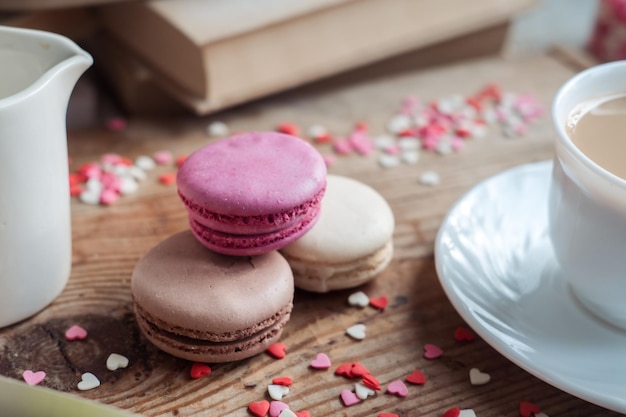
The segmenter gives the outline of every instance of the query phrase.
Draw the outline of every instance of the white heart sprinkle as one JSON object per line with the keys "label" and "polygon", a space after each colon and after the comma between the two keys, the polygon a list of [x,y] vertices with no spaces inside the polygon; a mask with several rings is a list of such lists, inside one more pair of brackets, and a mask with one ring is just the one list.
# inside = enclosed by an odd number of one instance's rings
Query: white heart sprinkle
{"label": "white heart sprinkle", "polygon": [[207,128],[207,134],[212,137],[219,137],[228,135],[230,130],[227,124],[223,122],[219,121],[213,121]]}
{"label": "white heart sprinkle", "polygon": [[289,393],[289,387],[282,385],[275,384],[271,384],[269,385],[268,386],[268,393],[269,395],[273,400],[280,401],[283,397]]}
{"label": "white heart sprinkle", "polygon": [[96,388],[100,385],[100,380],[92,373],[87,372],[81,375],[81,381],[77,384],[77,388],[82,391],[90,390]]}
{"label": "white heart sprinkle", "polygon": [[471,409],[462,409],[459,414],[458,417],[476,417],[476,416],[475,412]]}
{"label": "white heart sprinkle", "polygon": [[386,168],[390,168],[398,166],[400,161],[399,160],[398,156],[394,155],[385,154],[381,154],[378,158],[378,162],[381,167]]}
{"label": "white heart sprinkle", "polygon": [[473,385],[482,385],[487,384],[490,380],[490,375],[486,373],[481,372],[480,370],[476,368],[472,368],[469,372],[470,382]]}
{"label": "white heart sprinkle", "polygon": [[425,171],[420,177],[420,183],[424,185],[433,186],[438,185],[440,181],[440,179],[439,174],[433,171]]}
{"label": "white heart sprinkle", "polygon": [[131,177],[138,181],[146,180],[147,176],[147,175],[145,171],[141,168],[137,166],[133,166],[131,167],[130,167],[128,172]]}
{"label": "white heart sprinkle", "polygon": [[393,134],[397,134],[401,132],[410,128],[411,126],[411,120],[408,115],[400,114],[396,114],[388,121],[387,126],[388,131]]}
{"label": "white heart sprinkle", "polygon": [[420,142],[417,138],[413,137],[403,137],[398,140],[398,146],[399,146],[401,150],[417,150],[421,148],[421,146]]}
{"label": "white heart sprinkle", "polygon": [[148,171],[154,169],[156,165],[156,162],[151,157],[144,155],[137,157],[134,165],[140,168],[145,171]]}
{"label": "white heart sprinkle", "polygon": [[364,400],[371,396],[375,395],[375,391],[360,383],[356,383],[355,386],[355,392],[358,397],[362,400]]}
{"label": "white heart sprinkle", "polygon": [[359,291],[354,293],[349,296],[348,301],[349,305],[353,306],[364,307],[368,306],[370,301],[368,296],[363,292]]}
{"label": "white heart sprinkle", "polygon": [[357,324],[350,327],[346,330],[346,333],[351,337],[357,340],[362,340],[365,338],[366,334],[366,326],[363,324]]}
{"label": "white heart sprinkle", "polygon": [[328,132],[326,128],[324,126],[320,125],[311,125],[307,130],[307,136],[312,139],[314,139],[327,134]]}
{"label": "white heart sprinkle", "polygon": [[418,163],[420,155],[418,151],[416,150],[407,150],[402,152],[400,157],[402,161],[403,162],[407,164],[414,165]]}
{"label": "white heart sprinkle", "polygon": [[395,144],[395,140],[392,136],[388,135],[379,135],[381,136],[377,136],[374,140],[375,145],[377,149],[385,149]]}
{"label": "white heart sprinkle", "polygon": [[279,415],[279,417],[297,417],[297,416],[294,412],[287,408],[284,408]]}
{"label": "white heart sprinkle", "polygon": [[120,190],[121,194],[126,195],[131,194],[137,191],[138,189],[138,183],[131,177],[122,177],[120,181]]}
{"label": "white heart sprinkle", "polygon": [[82,203],[92,205],[98,205],[100,201],[100,192],[97,192],[89,190],[85,190],[80,193],[79,198]]}
{"label": "white heart sprinkle", "polygon": [[542,412],[538,412],[540,413],[536,413],[535,412],[534,417],[549,417],[548,415]]}
{"label": "white heart sprinkle", "polygon": [[120,368],[125,368],[128,366],[129,362],[128,358],[122,355],[115,353],[111,353],[107,359],[106,364],[107,369],[114,371]]}

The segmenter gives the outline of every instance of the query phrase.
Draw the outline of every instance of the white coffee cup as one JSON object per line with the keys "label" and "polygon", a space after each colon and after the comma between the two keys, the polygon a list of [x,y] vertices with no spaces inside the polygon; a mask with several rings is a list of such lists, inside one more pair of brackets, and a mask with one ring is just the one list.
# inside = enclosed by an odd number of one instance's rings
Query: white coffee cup
{"label": "white coffee cup", "polygon": [[578,105],[587,100],[617,92],[626,92],[626,61],[618,61],[593,67],[581,72],[566,82],[556,94],[552,109],[553,120],[557,131],[556,150],[549,201],[549,233],[561,271],[578,299],[589,311],[613,325],[626,329],[626,180],[617,177],[594,162],[577,148],[566,132],[566,121],[571,111]]}
{"label": "white coffee cup", "polygon": [[51,33],[0,26],[0,327],[11,325],[32,315],[44,308],[60,294],[69,278],[72,257],[68,163],[65,122],[68,99],[78,78],[92,62],[92,57],[67,38]]}

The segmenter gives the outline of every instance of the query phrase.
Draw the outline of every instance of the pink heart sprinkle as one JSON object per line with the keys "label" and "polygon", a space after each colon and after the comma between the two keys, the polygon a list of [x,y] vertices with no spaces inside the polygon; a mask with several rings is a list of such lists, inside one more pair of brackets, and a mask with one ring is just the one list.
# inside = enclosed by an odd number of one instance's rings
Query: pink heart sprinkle
{"label": "pink heart sprinkle", "polygon": [[45,377],[46,377],[46,373],[43,371],[34,372],[31,370],[25,370],[22,375],[24,380],[27,384],[32,386],[37,385],[42,382]]}
{"label": "pink heart sprinkle", "polygon": [[344,406],[349,407],[353,405],[357,404],[362,401],[361,400],[355,393],[347,389],[343,389],[341,393],[341,399],[344,405]]}
{"label": "pink heart sprinkle", "polygon": [[331,362],[328,356],[324,353],[318,353],[317,357],[312,362],[311,360],[310,366],[315,369],[327,369],[331,367]]}
{"label": "pink heart sprinkle", "polygon": [[439,357],[443,354],[443,350],[439,347],[435,345],[431,344],[425,344],[424,347],[424,357],[427,359],[434,359]]}
{"label": "pink heart sprinkle", "polygon": [[290,407],[287,404],[281,401],[271,401],[269,411],[270,416],[273,417],[278,417],[283,410]]}
{"label": "pink heart sprinkle", "polygon": [[86,338],[87,336],[87,331],[83,328],[77,325],[72,325],[65,333],[65,338],[68,340],[82,340]]}
{"label": "pink heart sprinkle", "polygon": [[388,385],[387,390],[388,393],[396,395],[400,397],[406,397],[408,393],[408,390],[406,385],[400,380],[395,380]]}

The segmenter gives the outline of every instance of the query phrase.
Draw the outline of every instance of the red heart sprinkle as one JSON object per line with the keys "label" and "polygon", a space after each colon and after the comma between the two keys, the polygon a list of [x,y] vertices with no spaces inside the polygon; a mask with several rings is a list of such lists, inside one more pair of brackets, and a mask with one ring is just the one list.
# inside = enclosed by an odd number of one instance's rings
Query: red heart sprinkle
{"label": "red heart sprinkle", "polygon": [[353,377],[362,377],[366,375],[370,374],[370,371],[363,365],[357,362],[353,362],[352,365],[350,372],[350,376]]}
{"label": "red heart sprinkle", "polygon": [[423,385],[426,381],[426,379],[422,372],[418,370],[414,370],[410,375],[406,376],[406,380],[411,383],[414,384],[419,385]]}
{"label": "red heart sprinkle", "polygon": [[283,359],[286,355],[286,345],[283,343],[279,342],[273,344],[269,346],[267,350],[270,355],[277,359]]}
{"label": "red heart sprinkle", "polygon": [[297,417],[310,417],[310,414],[308,410],[303,410],[299,412],[293,412],[295,413]]}
{"label": "red heart sprinkle", "polygon": [[368,388],[376,390],[381,390],[381,386],[377,378],[370,374],[367,374],[362,377],[362,383],[368,387]]}
{"label": "red heart sprinkle", "polygon": [[465,341],[473,341],[475,338],[474,334],[472,333],[467,329],[463,327],[458,327],[455,331],[454,336],[455,340],[460,342]]}
{"label": "red heart sprinkle", "polygon": [[352,363],[343,363],[337,367],[335,371],[335,375],[341,376],[345,376],[351,378],[352,376],[351,369],[352,371]]}
{"label": "red heart sprinkle", "polygon": [[388,300],[386,296],[380,296],[382,297],[374,298],[370,298],[370,304],[371,306],[380,310],[384,310],[388,304]]}
{"label": "red heart sprinkle", "polygon": [[378,417],[400,417],[396,414],[392,413],[382,413],[378,414]]}
{"label": "red heart sprinkle", "polygon": [[208,365],[200,363],[193,363],[191,367],[190,374],[191,378],[196,379],[204,377],[210,375],[211,371],[211,369]]}
{"label": "red heart sprinkle", "polygon": [[280,123],[277,127],[277,131],[281,132],[282,133],[291,135],[295,136],[299,136],[300,132],[299,128],[296,124],[287,122],[282,122],[284,123]]}
{"label": "red heart sprinkle", "polygon": [[536,405],[532,403],[528,402],[520,402],[519,409],[520,415],[523,417],[530,417],[534,414],[541,412],[540,408]]}
{"label": "red heart sprinkle", "polygon": [[273,379],[272,378],[272,383],[276,385],[290,386],[294,383],[293,382],[292,378],[288,377],[278,377]]}
{"label": "red heart sprinkle", "polygon": [[270,407],[270,403],[267,400],[263,400],[258,402],[253,402],[249,404],[248,409],[254,416],[261,417],[266,417]]}
{"label": "red heart sprinkle", "polygon": [[456,407],[455,407],[446,411],[442,416],[443,417],[459,417],[460,413],[460,409]]}

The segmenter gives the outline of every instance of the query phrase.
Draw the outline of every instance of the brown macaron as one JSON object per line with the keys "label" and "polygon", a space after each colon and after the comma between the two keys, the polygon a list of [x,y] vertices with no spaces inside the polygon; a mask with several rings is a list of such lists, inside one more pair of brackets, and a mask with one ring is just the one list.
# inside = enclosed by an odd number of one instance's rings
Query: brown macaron
{"label": "brown macaron", "polygon": [[294,292],[293,276],[287,261],[276,251],[261,255],[240,257],[217,254],[201,245],[189,230],[171,236],[153,248],[138,262],[132,275],[131,286],[137,322],[144,335],[158,348],[173,355],[187,360],[211,363],[226,362],[244,359],[265,351],[267,347],[278,340],[290,316]]}

